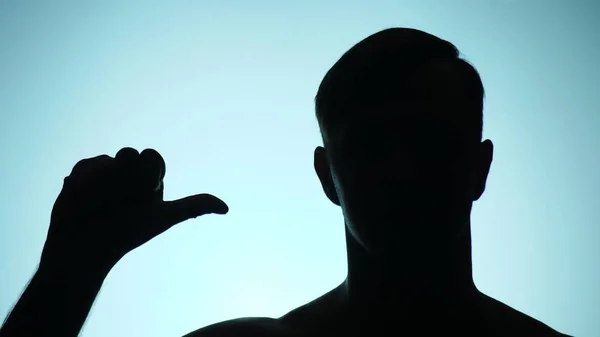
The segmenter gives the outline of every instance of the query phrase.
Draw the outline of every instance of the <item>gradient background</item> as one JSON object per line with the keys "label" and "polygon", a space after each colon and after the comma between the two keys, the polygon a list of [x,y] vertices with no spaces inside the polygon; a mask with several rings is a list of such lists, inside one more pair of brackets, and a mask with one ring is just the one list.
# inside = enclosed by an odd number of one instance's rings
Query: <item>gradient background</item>
{"label": "gradient background", "polygon": [[324,73],[352,45],[373,32],[393,26],[416,27],[452,41],[479,70],[487,90],[484,137],[494,140],[496,149],[486,194],[473,206],[474,276],[480,290],[560,331],[579,336],[600,336],[600,113],[596,104],[600,88],[600,1],[395,1],[290,1],[5,1],[0,1],[0,195],[0,315],[6,316],[35,270],[46,235],[51,208],[66,175],[78,160],[104,153],[113,155],[123,146],[158,149],[167,161],[166,198],[171,199],[209,191],[229,203],[230,213],[225,216],[211,215],[184,222],[126,256],[108,277],[83,331],[83,336],[180,336],[214,322],[244,316],[279,316],[337,286],[347,273],[342,213],[324,197],[313,167],[313,148],[321,144],[313,108],[313,98]]}

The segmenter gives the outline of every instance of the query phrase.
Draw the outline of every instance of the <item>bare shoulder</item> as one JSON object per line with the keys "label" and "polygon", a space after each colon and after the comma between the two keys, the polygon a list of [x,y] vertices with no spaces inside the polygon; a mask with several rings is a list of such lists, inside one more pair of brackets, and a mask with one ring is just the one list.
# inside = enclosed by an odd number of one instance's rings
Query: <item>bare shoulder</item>
{"label": "bare shoulder", "polygon": [[213,324],[194,331],[184,336],[185,337],[256,337],[292,337],[297,335],[290,329],[285,327],[278,319],[266,317],[245,317],[225,321]]}
{"label": "bare shoulder", "polygon": [[569,335],[561,333],[540,321],[501,302],[484,294],[484,304],[486,308],[488,324],[494,329],[492,330],[499,332],[503,336],[511,336],[552,337],[573,337]]}

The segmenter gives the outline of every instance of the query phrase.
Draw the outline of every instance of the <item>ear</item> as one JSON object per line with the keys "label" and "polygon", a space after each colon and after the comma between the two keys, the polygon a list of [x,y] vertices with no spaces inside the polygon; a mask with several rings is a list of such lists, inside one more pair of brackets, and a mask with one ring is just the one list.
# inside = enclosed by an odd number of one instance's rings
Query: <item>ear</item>
{"label": "ear", "polygon": [[493,159],[493,145],[492,141],[488,139],[480,143],[479,149],[475,164],[476,165],[475,169],[474,180],[473,201],[478,200],[484,192],[485,190],[487,180]]}
{"label": "ear", "polygon": [[327,154],[326,149],[318,145],[314,152],[314,167],[318,177],[320,181],[324,192],[330,201],[339,206],[340,206],[340,202],[334,185],[329,161]]}

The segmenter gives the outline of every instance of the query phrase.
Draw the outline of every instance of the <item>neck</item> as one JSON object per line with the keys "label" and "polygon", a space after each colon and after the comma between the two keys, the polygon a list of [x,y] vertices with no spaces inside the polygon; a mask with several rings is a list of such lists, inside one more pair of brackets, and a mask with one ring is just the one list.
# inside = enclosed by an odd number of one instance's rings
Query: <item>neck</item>
{"label": "neck", "polygon": [[469,306],[479,293],[474,285],[472,274],[470,224],[468,224],[462,234],[444,243],[428,246],[425,242],[417,250],[408,249],[384,258],[370,255],[353,237],[346,229],[346,234],[348,257],[348,277],[341,286],[342,293],[352,310],[361,311],[360,316],[364,317],[373,314],[379,318],[383,312],[395,315],[416,315],[420,312],[430,315],[435,312],[445,315]]}

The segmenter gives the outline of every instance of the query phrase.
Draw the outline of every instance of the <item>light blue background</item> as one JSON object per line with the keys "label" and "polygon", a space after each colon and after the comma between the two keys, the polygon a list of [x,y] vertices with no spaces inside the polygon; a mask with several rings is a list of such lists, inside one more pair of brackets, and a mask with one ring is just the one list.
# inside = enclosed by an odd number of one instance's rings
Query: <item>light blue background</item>
{"label": "light blue background", "polygon": [[313,109],[313,97],[324,74],[351,45],[381,29],[399,25],[418,28],[452,41],[479,70],[487,90],[484,137],[494,140],[496,149],[486,194],[473,206],[474,276],[480,290],[558,329],[577,336],[600,336],[600,112],[597,104],[600,91],[600,3],[595,1],[482,1],[324,1],[34,1],[0,1],[0,203],[0,314],[7,314],[35,270],[47,231],[51,208],[66,175],[78,160],[104,153],[113,155],[123,146],[158,149],[167,161],[166,198],[172,199],[203,192],[215,193],[231,206],[228,216],[211,215],[187,221],[129,254],[110,273],[84,329],[83,336],[179,336],[214,322],[242,316],[277,316],[320,295],[340,283],[347,273],[342,213],[325,198],[313,169],[313,148],[321,143]]}

